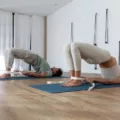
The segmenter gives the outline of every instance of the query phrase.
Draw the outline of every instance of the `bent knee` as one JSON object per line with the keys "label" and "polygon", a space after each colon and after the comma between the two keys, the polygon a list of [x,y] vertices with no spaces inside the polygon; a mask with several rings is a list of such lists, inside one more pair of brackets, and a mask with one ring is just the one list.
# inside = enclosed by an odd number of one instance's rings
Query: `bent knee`
{"label": "bent knee", "polygon": [[64,51],[66,52],[70,52],[71,46],[70,44],[65,44],[64,47]]}
{"label": "bent knee", "polygon": [[8,48],[8,53],[10,54],[14,54],[15,50],[14,48],[10,48],[9,50]]}
{"label": "bent knee", "polygon": [[72,43],[71,45],[71,49],[74,50],[76,50],[78,47],[77,43]]}

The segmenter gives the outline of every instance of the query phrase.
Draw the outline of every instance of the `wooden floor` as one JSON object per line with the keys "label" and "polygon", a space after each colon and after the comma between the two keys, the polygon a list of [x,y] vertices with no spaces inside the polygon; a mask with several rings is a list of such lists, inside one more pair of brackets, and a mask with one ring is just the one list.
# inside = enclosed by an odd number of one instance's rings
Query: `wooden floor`
{"label": "wooden floor", "polygon": [[[120,88],[115,88],[105,89],[95,90],[90,92],[88,91],[84,91],[70,92],[64,93],[52,94],[41,91],[28,87],[29,84],[39,84],[46,83],[46,81],[51,79],[40,79],[38,80],[27,80],[13,81],[15,80],[7,81],[0,81],[0,120],[120,120]],[[60,79],[55,79],[58,80],[62,80]]]}

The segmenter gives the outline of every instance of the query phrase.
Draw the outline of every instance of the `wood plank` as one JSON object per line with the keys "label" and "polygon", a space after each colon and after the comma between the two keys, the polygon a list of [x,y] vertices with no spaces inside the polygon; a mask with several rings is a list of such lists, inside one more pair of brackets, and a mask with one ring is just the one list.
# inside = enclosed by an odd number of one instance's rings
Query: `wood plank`
{"label": "wood plank", "polygon": [[[53,120],[103,120],[119,120],[120,116],[119,112],[120,110],[120,88],[116,88],[104,89],[94,90],[90,92],[88,91],[84,91],[68,92],[64,93],[52,94],[42,91],[34,89],[28,86],[30,84],[41,84],[45,83],[49,80],[50,81],[51,79],[35,79],[33,80],[21,80],[17,81],[13,80],[9,81],[0,81],[0,112],[1,120]],[[53,79],[56,81],[62,80],[64,79]],[[68,78],[64,78],[65,81]]]}

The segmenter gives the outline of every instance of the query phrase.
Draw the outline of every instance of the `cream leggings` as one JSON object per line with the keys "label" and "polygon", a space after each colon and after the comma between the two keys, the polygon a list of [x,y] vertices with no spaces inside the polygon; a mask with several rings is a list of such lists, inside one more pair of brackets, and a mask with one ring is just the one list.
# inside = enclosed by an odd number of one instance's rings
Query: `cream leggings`
{"label": "cream leggings", "polygon": [[69,44],[65,46],[65,52],[66,60],[68,67],[69,70],[73,70],[77,71],[81,70],[81,61],[82,59],[86,61],[87,63],[92,64],[99,64],[106,61],[110,59],[111,56],[109,52],[105,50],[90,44],[86,43],[77,42],[75,43]]}

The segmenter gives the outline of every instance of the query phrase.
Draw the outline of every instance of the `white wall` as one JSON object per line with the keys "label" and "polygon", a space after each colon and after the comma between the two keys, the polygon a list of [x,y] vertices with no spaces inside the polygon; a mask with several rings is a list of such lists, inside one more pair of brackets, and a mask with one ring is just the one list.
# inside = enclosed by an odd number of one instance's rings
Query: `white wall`
{"label": "white wall", "polygon": [[[48,45],[47,54],[48,62],[52,65],[58,66],[63,68],[65,72],[67,69],[65,63],[63,50],[63,45],[70,42],[70,25],[72,21],[74,24],[74,42],[78,41],[83,42],[85,42],[93,44],[94,26],[94,16],[97,11],[98,15],[98,31],[97,36],[98,46],[105,49],[109,50],[111,54],[115,56],[118,61],[118,42],[120,39],[120,6],[119,8],[120,1],[118,0],[75,0],[70,3],[56,12],[51,15],[48,16]],[[108,7],[109,11],[109,44],[105,44],[104,40],[105,32],[105,11]],[[94,70],[94,65],[90,65],[86,63],[83,60],[82,71],[85,72],[93,72],[98,73],[100,72],[99,68],[98,70]]]}

